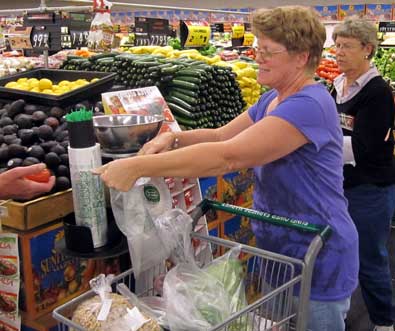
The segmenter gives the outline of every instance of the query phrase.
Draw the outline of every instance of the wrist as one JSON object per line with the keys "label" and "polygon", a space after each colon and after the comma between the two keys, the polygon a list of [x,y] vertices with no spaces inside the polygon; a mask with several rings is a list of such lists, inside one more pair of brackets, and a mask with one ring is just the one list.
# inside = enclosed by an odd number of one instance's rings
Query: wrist
{"label": "wrist", "polygon": [[173,142],[171,146],[171,150],[175,150],[175,149],[179,148],[179,139],[176,133],[173,132]]}

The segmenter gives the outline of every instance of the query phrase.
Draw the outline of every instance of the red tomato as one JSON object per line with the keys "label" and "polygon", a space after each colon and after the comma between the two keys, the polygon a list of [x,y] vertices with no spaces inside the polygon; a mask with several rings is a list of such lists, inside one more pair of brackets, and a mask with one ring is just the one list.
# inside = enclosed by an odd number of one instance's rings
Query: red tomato
{"label": "red tomato", "polygon": [[48,182],[50,177],[51,177],[51,174],[49,170],[45,168],[41,172],[34,174],[25,176],[26,179],[37,182],[44,183]]}

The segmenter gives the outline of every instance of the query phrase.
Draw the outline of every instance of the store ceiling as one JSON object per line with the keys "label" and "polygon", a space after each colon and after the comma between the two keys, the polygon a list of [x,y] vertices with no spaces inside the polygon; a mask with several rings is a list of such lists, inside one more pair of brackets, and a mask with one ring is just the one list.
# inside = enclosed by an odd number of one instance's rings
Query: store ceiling
{"label": "store ceiling", "polygon": [[[246,2],[239,0],[200,0],[198,1],[178,0],[118,0],[116,2],[157,5],[202,8],[213,8],[217,9],[222,8],[242,8],[249,7],[254,8],[267,7],[271,7],[283,5],[294,5],[298,4],[303,5],[318,5],[341,4],[360,4],[367,3],[371,4],[376,3],[387,4],[391,4],[393,0],[368,1],[352,0],[342,1],[320,0],[300,0],[296,1],[288,0],[250,0]],[[0,9],[9,9],[30,8],[39,7],[41,0],[18,0],[11,2],[10,1],[0,0]],[[55,0],[45,0],[47,6],[66,6],[75,5],[78,3],[75,2]],[[122,8],[116,5],[115,10],[121,10]],[[81,3],[83,5],[87,4]]]}

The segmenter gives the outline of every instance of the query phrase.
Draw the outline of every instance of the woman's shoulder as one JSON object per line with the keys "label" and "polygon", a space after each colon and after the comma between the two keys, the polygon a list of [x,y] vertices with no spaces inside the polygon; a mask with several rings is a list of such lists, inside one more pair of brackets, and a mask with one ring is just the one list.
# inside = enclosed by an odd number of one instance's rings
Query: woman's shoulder
{"label": "woman's shoulder", "polygon": [[370,96],[376,95],[380,97],[386,96],[391,98],[392,101],[392,90],[389,84],[384,80],[382,76],[377,76],[373,78],[361,89],[360,93]]}

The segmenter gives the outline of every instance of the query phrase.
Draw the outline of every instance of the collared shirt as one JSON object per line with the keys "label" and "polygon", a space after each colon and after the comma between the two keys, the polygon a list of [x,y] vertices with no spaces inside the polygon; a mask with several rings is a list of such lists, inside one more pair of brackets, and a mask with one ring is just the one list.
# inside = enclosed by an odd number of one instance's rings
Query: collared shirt
{"label": "collared shirt", "polygon": [[362,75],[349,87],[347,95],[343,95],[344,84],[346,78],[344,73],[338,76],[334,81],[334,87],[336,90],[336,103],[341,104],[346,102],[353,98],[357,94],[361,91],[361,90],[371,79],[375,77],[380,76],[380,74],[377,69],[373,64],[368,71]]}

